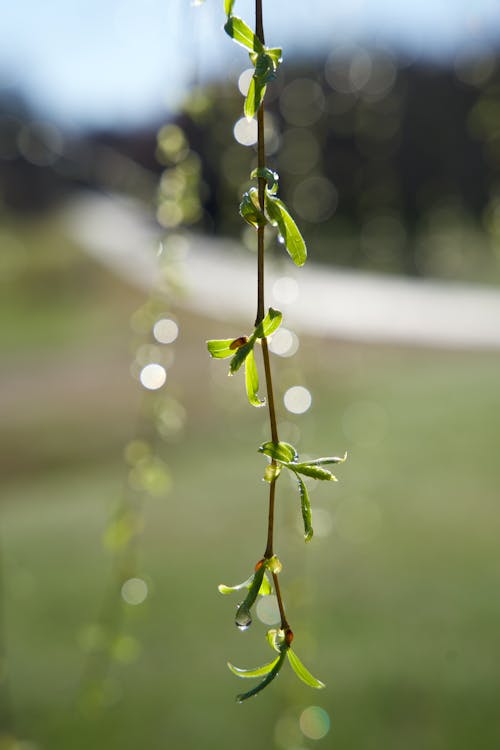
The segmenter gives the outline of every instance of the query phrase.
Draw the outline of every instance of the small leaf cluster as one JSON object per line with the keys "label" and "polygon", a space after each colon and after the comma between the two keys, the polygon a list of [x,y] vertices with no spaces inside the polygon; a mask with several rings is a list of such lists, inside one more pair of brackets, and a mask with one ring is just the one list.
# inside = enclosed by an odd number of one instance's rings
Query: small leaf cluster
{"label": "small leaf cluster", "polygon": [[252,623],[251,609],[256,600],[258,595],[266,596],[272,593],[272,586],[268,576],[267,571],[277,574],[281,571],[282,567],[281,563],[275,555],[270,558],[263,558],[256,564],[254,573],[242,583],[232,586],[228,586],[224,584],[220,584],[218,588],[220,593],[227,594],[247,588],[248,592],[244,600],[238,605],[235,620],[236,626],[241,630],[247,629]]}
{"label": "small leaf cluster", "polygon": [[249,53],[250,61],[254,67],[254,71],[245,100],[244,111],[246,117],[249,121],[254,117],[263,101],[268,83],[275,79],[279,65],[282,61],[282,48],[269,48],[262,44],[256,35],[242,19],[231,14],[234,4],[234,0],[225,3],[227,21],[224,27],[227,34],[237,43],[244,47]]}
{"label": "small leaf cluster", "polygon": [[254,186],[244,193],[239,209],[241,215],[245,221],[256,229],[268,223],[277,228],[281,239],[290,257],[297,266],[303,266],[307,258],[307,250],[305,242],[285,203],[276,196],[279,178],[278,173],[267,168],[252,170],[251,179],[257,178],[265,181],[264,206],[264,211],[261,210],[259,200],[259,191]]}
{"label": "small leaf cluster", "polygon": [[256,695],[271,683],[278,674],[287,658],[295,674],[308,686],[318,689],[324,688],[325,684],[313,676],[304,665],[291,647],[294,635],[290,628],[285,629],[272,629],[267,632],[266,636],[269,644],[279,655],[272,661],[256,668],[244,669],[235,666],[228,661],[228,668],[237,676],[243,678],[253,678],[264,677],[262,681],[252,689],[236,696],[236,700],[241,703],[247,699]]}
{"label": "small leaf cluster", "polygon": [[256,407],[262,407],[265,403],[265,399],[261,399],[258,394],[259,381],[254,352],[254,346],[260,340],[268,337],[278,329],[282,320],[282,313],[270,307],[266,316],[255,328],[249,336],[242,336],[232,339],[208,340],[207,345],[208,351],[213,358],[221,359],[231,357],[229,375],[236,373],[245,364],[245,382],[247,395],[249,403]]}

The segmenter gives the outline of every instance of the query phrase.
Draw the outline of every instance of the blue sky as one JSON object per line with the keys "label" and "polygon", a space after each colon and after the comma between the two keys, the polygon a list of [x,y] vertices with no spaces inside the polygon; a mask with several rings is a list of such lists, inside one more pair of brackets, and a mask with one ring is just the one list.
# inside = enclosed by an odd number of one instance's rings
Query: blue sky
{"label": "blue sky", "polygon": [[[117,122],[134,125],[162,115],[177,105],[189,85],[242,68],[246,63],[245,53],[221,33],[223,0],[207,0],[202,7],[192,7],[188,0],[21,0],[3,4],[0,28],[0,88],[20,87],[43,116],[70,126],[105,125]],[[333,0],[264,0],[268,43],[283,45],[288,58],[296,54],[330,49],[334,45],[347,40],[370,45],[376,43],[407,54],[452,59],[454,55],[467,49],[500,49],[500,0]],[[250,21],[253,17],[253,0],[237,0],[234,11]]]}

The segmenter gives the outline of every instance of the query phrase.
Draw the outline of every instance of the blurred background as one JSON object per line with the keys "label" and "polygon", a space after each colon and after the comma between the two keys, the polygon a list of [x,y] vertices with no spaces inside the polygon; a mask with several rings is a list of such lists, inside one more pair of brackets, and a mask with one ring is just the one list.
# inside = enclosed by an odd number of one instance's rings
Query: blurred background
{"label": "blurred background", "polygon": [[[315,537],[304,547],[297,492],[283,480],[279,484],[277,551],[284,564],[283,589],[298,655],[328,687],[319,693],[304,687],[288,669],[257,699],[239,707],[233,700],[241,685],[224,664],[252,667],[270,658],[264,634],[277,620],[274,599],[263,601],[252,629],[241,635],[232,624],[236,599],[219,596],[216,584],[244,581],[264,550],[267,499],[257,447],[268,435],[266,415],[246,405],[242,378],[227,379],[225,363],[208,360],[204,340],[247,333],[255,316],[254,234],[238,217],[237,204],[255,164],[256,125],[241,118],[249,58],[222,33],[223,8],[212,0],[194,8],[184,0],[116,0],[42,4],[21,0],[2,9],[0,32],[0,255],[1,313],[0,750],[35,750],[235,747],[304,750],[311,747],[493,750],[499,746],[500,560],[498,555],[500,278],[500,2],[370,0],[270,4],[264,9],[267,43],[284,48],[284,63],[269,90],[266,120],[268,163],[280,173],[280,193],[296,216],[309,247],[308,265],[297,272],[270,232],[267,301],[284,312],[284,326],[272,341],[281,436],[307,455],[350,454],[335,486],[311,487]],[[234,11],[253,24],[253,3],[238,0]]]}

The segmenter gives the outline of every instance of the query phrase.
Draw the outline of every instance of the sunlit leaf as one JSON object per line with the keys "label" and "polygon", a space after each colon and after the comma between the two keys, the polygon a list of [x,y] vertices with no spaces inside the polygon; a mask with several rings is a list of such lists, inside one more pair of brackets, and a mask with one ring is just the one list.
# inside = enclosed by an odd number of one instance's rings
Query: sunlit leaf
{"label": "sunlit leaf", "polygon": [[331,464],[342,463],[346,461],[347,457],[347,453],[345,453],[343,457],[321,457],[317,459],[307,461],[307,464],[311,466],[319,466]]}
{"label": "sunlit leaf", "polygon": [[273,61],[275,69],[277,68],[282,61],[282,48],[266,48],[266,53]]}
{"label": "sunlit leaf", "polygon": [[258,451],[267,455],[273,459],[286,464],[295,460],[297,456],[297,452],[294,446],[285,442],[280,442],[276,443],[269,441],[264,443],[259,447]]}
{"label": "sunlit leaf", "polygon": [[246,23],[240,18],[236,16],[232,16],[228,18],[223,30],[237,43],[244,47],[251,52],[264,53],[264,47],[258,38]]}
{"label": "sunlit leaf", "polygon": [[253,579],[253,574],[247,579],[242,583],[232,586],[228,586],[224,584],[219,584],[218,589],[220,593],[225,594],[229,594],[240,590],[244,588],[248,588],[251,584]]}
{"label": "sunlit leaf", "polygon": [[301,502],[301,509],[304,526],[304,537],[306,542],[310,541],[313,535],[312,518],[310,501],[308,492],[305,483],[298,474],[297,477]]}
{"label": "sunlit leaf", "polygon": [[253,336],[260,338],[268,337],[278,329],[282,321],[282,313],[279,311],[269,307],[268,313],[255,329]]}
{"label": "sunlit leaf", "polygon": [[271,594],[272,592],[272,586],[266,574],[264,574],[260,588],[258,594],[262,596],[266,596]]}
{"label": "sunlit leaf", "polygon": [[276,575],[281,572],[283,567],[281,562],[277,556],[278,555],[273,555],[272,557],[266,560],[266,566],[268,570],[272,573]]}
{"label": "sunlit leaf", "polygon": [[279,199],[274,196],[266,194],[266,213],[271,223],[277,227],[282,238],[288,253],[297,266],[301,266],[305,263],[307,256],[307,249],[303,238],[295,222],[289,213],[284,203]]}
{"label": "sunlit leaf", "polygon": [[227,665],[231,672],[237,676],[243,678],[251,678],[260,677],[268,674],[278,662],[280,657],[278,656],[276,659],[269,663],[252,669],[245,669],[239,668],[235,666],[228,662]]}
{"label": "sunlit leaf", "polygon": [[330,471],[319,466],[307,463],[294,463],[287,466],[296,472],[313,478],[318,480],[331,481],[337,481],[337,479]]}
{"label": "sunlit leaf", "polygon": [[247,396],[250,404],[256,407],[261,407],[265,405],[265,400],[261,400],[258,395],[259,381],[255,358],[253,350],[250,350],[247,355],[245,361],[245,380]]}
{"label": "sunlit leaf", "polygon": [[313,688],[320,689],[324,688],[325,684],[314,677],[305,667],[292,649],[288,649],[286,652],[291,666],[296,674],[304,683]]}
{"label": "sunlit leaf", "polygon": [[256,687],[249,691],[238,695],[235,699],[240,703],[256,695],[269,685],[279,672],[283,665],[286,655],[286,651],[283,651],[275,662],[271,670],[265,677]]}
{"label": "sunlit leaf", "polygon": [[251,337],[248,342],[242,346],[237,349],[236,352],[233,351],[234,356],[230,364],[230,373],[231,375],[238,371],[244,362],[249,353],[253,350],[254,342]]}
{"label": "sunlit leaf", "polygon": [[264,98],[267,86],[267,83],[254,75],[251,80],[245,100],[244,107],[244,113],[247,120],[252,120],[259,108]]}
{"label": "sunlit leaf", "polygon": [[261,168],[257,168],[252,171],[250,175],[250,179],[261,178],[266,180],[268,192],[273,195],[277,191],[279,179],[278,173],[266,167]]}
{"label": "sunlit leaf", "polygon": [[226,358],[234,355],[235,351],[230,348],[230,346],[235,339],[225,339],[221,340],[210,340],[206,342],[208,350],[210,354],[213,358]]}
{"label": "sunlit leaf", "polygon": [[225,10],[226,15],[229,16],[233,13],[232,12],[234,6],[235,0],[225,0],[224,4]]}
{"label": "sunlit leaf", "polygon": [[285,641],[285,637],[284,630],[274,628],[267,631],[266,636],[269,644],[273,649],[279,653],[282,652]]}
{"label": "sunlit leaf", "polygon": [[269,463],[264,472],[264,480],[270,483],[278,477],[281,472],[281,465],[276,463]]}
{"label": "sunlit leaf", "polygon": [[258,192],[256,188],[252,188],[242,196],[242,200],[239,206],[239,213],[245,221],[255,228],[267,225],[267,219],[260,209],[258,199]]}

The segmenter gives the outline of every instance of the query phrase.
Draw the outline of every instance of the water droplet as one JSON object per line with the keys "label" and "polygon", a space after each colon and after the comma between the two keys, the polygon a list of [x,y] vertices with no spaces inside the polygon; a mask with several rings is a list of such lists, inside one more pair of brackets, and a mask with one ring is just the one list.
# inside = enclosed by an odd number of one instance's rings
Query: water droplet
{"label": "water droplet", "polygon": [[247,608],[240,605],[237,611],[235,622],[236,626],[242,631],[247,629],[251,625],[252,621],[250,612]]}

